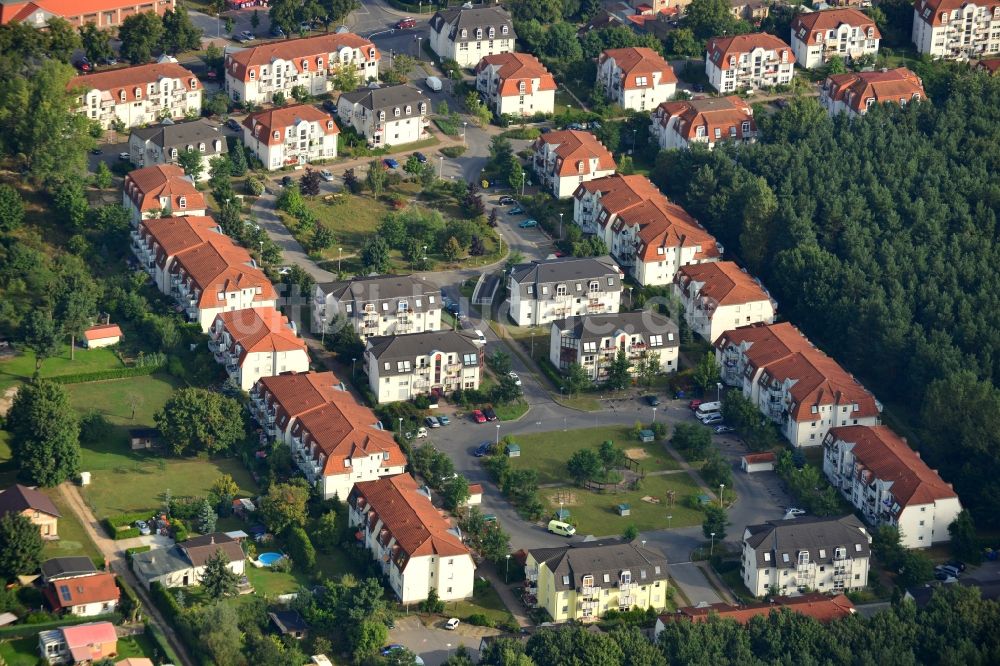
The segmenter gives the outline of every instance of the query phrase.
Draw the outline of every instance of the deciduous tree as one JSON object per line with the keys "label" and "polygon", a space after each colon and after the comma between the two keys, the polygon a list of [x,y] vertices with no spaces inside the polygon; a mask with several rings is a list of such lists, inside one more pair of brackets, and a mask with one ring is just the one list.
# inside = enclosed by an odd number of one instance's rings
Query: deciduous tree
{"label": "deciduous tree", "polygon": [[272,532],[279,533],[291,526],[305,526],[307,515],[306,505],[309,498],[309,488],[301,479],[294,482],[272,484],[268,491],[261,501],[261,512],[266,524]]}
{"label": "deciduous tree", "polygon": [[81,40],[81,45],[87,58],[93,63],[97,63],[104,59],[109,58],[114,54],[110,44],[110,31],[100,29],[92,22],[88,22],[79,28]]}
{"label": "deciduous tree", "polygon": [[180,388],[174,392],[160,411],[155,414],[154,421],[174,453],[184,455],[205,451],[214,454],[228,449],[244,435],[244,430],[242,410],[238,402],[213,391],[197,388]]}
{"label": "deciduous tree", "polygon": [[62,331],[53,318],[51,311],[43,309],[32,309],[22,322],[21,333],[21,340],[25,347],[35,354],[35,373],[39,372],[44,360],[53,356],[58,352]]}
{"label": "deciduous tree", "polygon": [[9,512],[0,517],[0,576],[9,581],[18,575],[35,573],[40,563],[43,545],[39,527],[24,516],[15,512]]}
{"label": "deciduous tree", "polygon": [[76,475],[80,469],[79,425],[76,412],[70,404],[68,396],[63,387],[48,380],[37,379],[32,382],[23,384],[15,397],[7,417],[7,428],[11,434],[12,456],[21,478],[27,482],[47,486],[54,486]]}
{"label": "deciduous tree", "polygon": [[118,37],[121,41],[120,55],[134,65],[145,64],[151,60],[154,52],[160,45],[163,39],[164,31],[163,20],[155,12],[141,12],[126,17],[119,28]]}
{"label": "deciduous tree", "polygon": [[204,170],[203,155],[200,151],[195,148],[188,148],[183,150],[179,151],[177,158],[178,165],[183,169],[185,174],[196,181],[200,179],[200,177]]}
{"label": "deciduous tree", "polygon": [[710,504],[704,508],[704,515],[702,527],[704,537],[709,540],[714,532],[714,537],[717,542],[722,541],[726,538],[726,529],[729,524],[729,520],[725,509],[714,504]]}

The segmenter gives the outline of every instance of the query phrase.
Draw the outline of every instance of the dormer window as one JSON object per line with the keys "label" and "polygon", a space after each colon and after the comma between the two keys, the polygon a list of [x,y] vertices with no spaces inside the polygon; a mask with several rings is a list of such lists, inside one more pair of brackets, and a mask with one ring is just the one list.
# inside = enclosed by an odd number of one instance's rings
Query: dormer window
{"label": "dormer window", "polygon": [[476,38],[477,40],[481,40],[483,35],[483,32],[481,28],[477,28],[476,33]]}
{"label": "dormer window", "polygon": [[584,161],[581,160],[577,162],[577,169],[578,173],[583,173],[584,171]]}
{"label": "dormer window", "polygon": [[422,102],[419,106],[420,114],[422,115],[426,114],[426,103]]}
{"label": "dormer window", "polygon": [[411,105],[407,105],[405,108],[405,114],[408,116],[412,114],[412,107]]}
{"label": "dormer window", "polygon": [[509,31],[509,30],[508,26],[504,25],[501,29],[501,34],[503,35],[507,35]]}
{"label": "dormer window", "polygon": [[373,60],[374,58],[375,60],[375,54],[376,52],[374,48],[370,48],[369,51],[369,58]]}
{"label": "dormer window", "polygon": [[186,196],[183,196],[179,197],[178,202],[179,208],[183,209],[186,208]]}
{"label": "dormer window", "polygon": [[218,153],[222,151],[222,144],[220,140],[215,140],[214,143],[214,150],[217,154]]}
{"label": "dormer window", "polygon": [[873,98],[867,98],[866,101],[866,108],[870,108],[875,103],[875,99]]}
{"label": "dormer window", "polygon": [[819,32],[815,32],[815,41],[818,42],[822,42],[823,40],[823,33]]}
{"label": "dormer window", "polygon": [[488,35],[489,39],[493,39],[495,36],[495,28],[491,27],[490,26],[488,33]]}
{"label": "dormer window", "polygon": [[384,122],[386,118],[385,113],[384,111],[380,111],[379,114],[379,118],[380,122]]}
{"label": "dormer window", "polygon": [[192,77],[189,81],[190,88],[193,90],[197,88],[198,84],[198,80],[196,78]]}
{"label": "dormer window", "polygon": [[874,37],[874,29],[870,27],[869,26],[867,33],[868,40],[869,39],[873,39]]}
{"label": "dormer window", "polygon": [[206,146],[204,142],[200,142],[198,147],[200,152],[204,153],[206,149]]}
{"label": "dormer window", "polygon": [[397,118],[401,116],[401,111],[399,107],[395,107],[397,108],[394,108],[394,117],[398,117]]}
{"label": "dormer window", "polygon": [[327,129],[333,129],[334,125],[333,121],[332,120],[328,120],[327,123]]}
{"label": "dormer window", "polygon": [[171,158],[172,159],[176,159],[178,156],[178,152],[176,148],[172,148],[170,152]]}
{"label": "dormer window", "polygon": [[301,64],[303,71],[308,71],[309,67],[309,64],[308,60],[303,60]]}
{"label": "dormer window", "polygon": [[137,86],[134,90],[134,95],[136,99],[141,99],[142,97],[142,89],[138,87]]}
{"label": "dormer window", "polygon": [[123,89],[120,93],[120,100],[121,102],[125,102],[127,98],[127,94]]}
{"label": "dormer window", "polygon": [[275,140],[279,140],[280,138],[280,132],[276,130],[273,133],[273,137]]}
{"label": "dormer window", "polygon": [[525,81],[521,81],[520,83],[519,81],[519,93],[523,95],[524,94],[526,93],[526,83]]}
{"label": "dormer window", "polygon": [[317,68],[320,69],[323,67],[323,61],[322,57],[318,58],[317,59]]}
{"label": "dormer window", "polygon": [[741,128],[744,135],[748,134],[750,131],[750,125],[749,121],[744,121]]}
{"label": "dormer window", "polygon": [[250,80],[254,80],[256,78],[255,75],[255,70],[251,70],[253,69],[249,70],[249,78]]}
{"label": "dormer window", "polygon": [[706,133],[706,129],[705,126],[698,126],[696,129],[696,136],[699,137],[705,137]]}
{"label": "dormer window", "polygon": [[461,32],[461,36],[462,38],[466,38],[468,35],[467,29],[462,29]]}

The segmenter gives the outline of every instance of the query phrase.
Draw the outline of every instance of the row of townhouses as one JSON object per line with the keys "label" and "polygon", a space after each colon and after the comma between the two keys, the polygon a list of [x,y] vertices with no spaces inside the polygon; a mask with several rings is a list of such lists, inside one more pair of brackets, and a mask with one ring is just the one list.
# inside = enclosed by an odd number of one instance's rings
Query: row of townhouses
{"label": "row of townhouses", "polygon": [[12,0],[0,4],[0,24],[21,23],[36,29],[46,29],[51,18],[60,18],[66,20],[73,28],[82,28],[88,23],[102,29],[117,28],[129,16],[146,12],[151,12],[163,17],[164,12],[176,10],[176,0],[161,0],[154,2],[131,0],[81,0],[77,2],[69,3],[59,0]]}
{"label": "row of townhouses", "polygon": [[156,63],[110,70],[75,77],[68,82],[66,89],[77,93],[77,111],[107,130],[118,122],[128,128],[155,123],[167,118],[175,120],[187,117],[196,118],[201,114],[203,86],[194,74],[175,62],[164,61]]}

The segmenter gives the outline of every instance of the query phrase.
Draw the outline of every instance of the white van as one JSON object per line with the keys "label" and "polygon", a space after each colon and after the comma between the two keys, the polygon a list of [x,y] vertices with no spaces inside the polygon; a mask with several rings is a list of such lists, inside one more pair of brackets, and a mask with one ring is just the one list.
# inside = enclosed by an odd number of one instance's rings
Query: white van
{"label": "white van", "polygon": [[696,416],[701,418],[710,414],[721,412],[722,403],[718,401],[711,402],[704,402],[699,405],[696,411]]}
{"label": "white van", "polygon": [[473,336],[473,343],[482,346],[487,345],[487,341],[482,331],[475,328]]}
{"label": "white van", "polygon": [[430,90],[436,92],[440,92],[443,86],[441,81],[438,77],[430,76],[426,78],[426,84]]}
{"label": "white van", "polygon": [[551,520],[548,524],[547,530],[551,533],[568,537],[570,537],[574,535],[576,531],[574,526],[564,522],[556,520]]}

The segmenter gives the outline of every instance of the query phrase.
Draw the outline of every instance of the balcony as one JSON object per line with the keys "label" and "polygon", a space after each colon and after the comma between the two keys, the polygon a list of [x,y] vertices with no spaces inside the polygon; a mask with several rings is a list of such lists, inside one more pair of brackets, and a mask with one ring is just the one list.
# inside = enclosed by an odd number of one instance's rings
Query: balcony
{"label": "balcony", "polygon": [[588,586],[584,587],[580,587],[579,592],[582,596],[587,597],[599,596],[601,588],[592,586]]}

